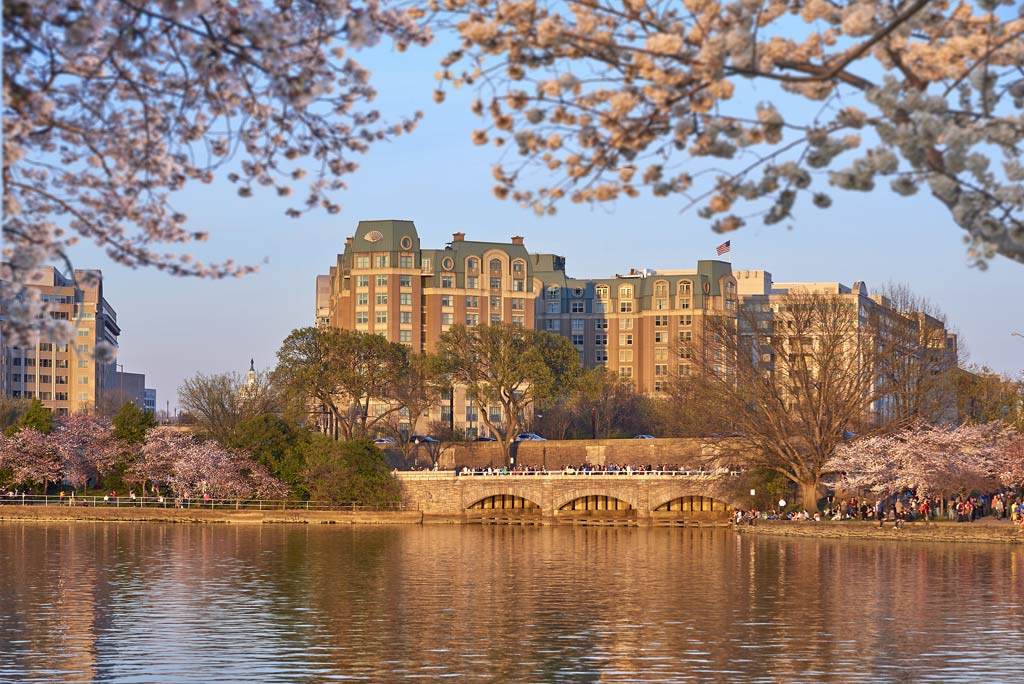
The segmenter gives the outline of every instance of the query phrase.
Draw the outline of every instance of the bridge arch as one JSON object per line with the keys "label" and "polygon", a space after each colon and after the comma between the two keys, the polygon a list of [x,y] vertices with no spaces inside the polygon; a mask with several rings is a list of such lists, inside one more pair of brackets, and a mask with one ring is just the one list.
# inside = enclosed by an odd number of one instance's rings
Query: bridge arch
{"label": "bridge arch", "polygon": [[514,494],[493,494],[481,498],[467,506],[467,510],[491,510],[495,509],[504,510],[541,511],[541,507],[538,503],[528,498]]}
{"label": "bridge arch", "polygon": [[652,506],[652,513],[675,513],[685,515],[698,515],[704,517],[727,517],[734,511],[734,505],[722,499],[701,494],[702,495],[690,495],[676,496]]}
{"label": "bridge arch", "polygon": [[[615,485],[609,482],[608,486],[592,485],[573,489],[559,496],[553,503],[553,510],[572,510],[567,506],[575,501],[598,498],[611,499],[621,502],[627,507],[606,510],[637,510],[642,508],[638,499],[635,489]],[[576,510],[587,510],[582,507]]]}
{"label": "bridge arch", "polygon": [[610,494],[592,494],[579,496],[568,501],[559,506],[558,510],[562,512],[581,512],[600,511],[604,512],[635,511],[636,507],[632,505],[627,501]]}

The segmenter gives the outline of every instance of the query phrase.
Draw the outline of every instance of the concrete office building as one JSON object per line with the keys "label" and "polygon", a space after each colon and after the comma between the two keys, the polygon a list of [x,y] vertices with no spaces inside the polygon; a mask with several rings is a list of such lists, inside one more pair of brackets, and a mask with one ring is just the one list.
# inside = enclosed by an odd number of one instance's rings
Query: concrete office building
{"label": "concrete office building", "polygon": [[45,407],[57,414],[94,411],[108,403],[123,395],[143,406],[144,375],[119,372],[116,362],[98,363],[93,356],[98,344],[109,344],[116,353],[120,332],[116,312],[104,296],[102,272],[95,270],[75,270],[73,278],[66,277],[55,268],[49,267],[29,275],[24,285],[39,292],[42,299],[50,305],[50,317],[68,322],[72,329],[69,344],[59,344],[52,340],[42,339],[30,346],[10,344],[3,334],[0,321],[0,375],[5,395],[14,398],[39,399]]}

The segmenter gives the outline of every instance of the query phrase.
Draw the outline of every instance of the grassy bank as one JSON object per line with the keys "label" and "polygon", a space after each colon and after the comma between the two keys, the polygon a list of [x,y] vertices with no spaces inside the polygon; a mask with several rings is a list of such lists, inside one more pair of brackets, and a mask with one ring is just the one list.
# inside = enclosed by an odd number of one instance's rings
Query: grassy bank
{"label": "grassy bank", "polygon": [[332,511],[300,510],[242,510],[190,508],[166,508],[82,506],[26,506],[5,504],[0,506],[0,521],[98,521],[123,522],[246,524],[418,524],[422,522],[422,514],[417,511]]}
{"label": "grassy bank", "polygon": [[920,522],[905,523],[901,529],[895,529],[891,521],[879,527],[877,522],[846,521],[842,522],[786,521],[760,521],[754,526],[744,526],[737,528],[742,534],[825,538],[885,540],[890,541],[914,541],[976,542],[1024,544],[1024,531],[1018,526],[1006,521],[983,520],[971,523],[937,522],[926,523]]}

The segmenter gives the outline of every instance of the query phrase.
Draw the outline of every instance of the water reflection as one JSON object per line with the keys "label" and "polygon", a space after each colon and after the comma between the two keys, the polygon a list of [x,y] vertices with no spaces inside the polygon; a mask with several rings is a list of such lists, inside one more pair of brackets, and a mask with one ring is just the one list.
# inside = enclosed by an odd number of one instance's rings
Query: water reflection
{"label": "water reflection", "polygon": [[754,681],[1001,680],[1024,669],[1024,549],[981,545],[894,544],[745,537],[727,530],[603,528],[244,526],[2,523],[0,533],[0,681],[388,681],[446,676],[470,680],[546,682],[736,680]]}

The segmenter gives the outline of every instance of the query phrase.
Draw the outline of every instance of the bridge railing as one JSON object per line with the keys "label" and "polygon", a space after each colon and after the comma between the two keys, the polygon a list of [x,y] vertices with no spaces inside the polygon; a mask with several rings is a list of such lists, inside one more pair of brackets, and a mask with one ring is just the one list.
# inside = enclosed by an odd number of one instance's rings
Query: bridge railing
{"label": "bridge railing", "polygon": [[533,478],[537,477],[558,478],[607,477],[637,477],[702,478],[735,477],[741,475],[743,471],[727,468],[716,469],[676,470],[678,469],[641,471],[635,470],[578,470],[574,469],[527,471],[504,471],[500,469],[417,471],[401,471],[396,474],[400,479],[411,480],[446,480],[456,477],[472,477]]}
{"label": "bridge railing", "polygon": [[161,508],[231,510],[260,510],[264,511],[285,510],[356,511],[411,510],[402,504],[385,504],[374,506],[351,503],[339,503],[297,500],[188,498],[180,497],[137,497],[133,499],[126,496],[72,496],[19,494],[0,496],[0,505],[59,506],[110,508]]}

